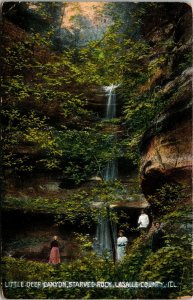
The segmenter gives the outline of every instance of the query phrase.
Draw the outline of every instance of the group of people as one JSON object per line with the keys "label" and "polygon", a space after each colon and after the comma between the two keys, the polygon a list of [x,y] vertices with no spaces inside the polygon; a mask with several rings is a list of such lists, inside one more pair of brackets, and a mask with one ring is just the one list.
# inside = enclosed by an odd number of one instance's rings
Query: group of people
{"label": "group of people", "polygon": [[[152,235],[151,246],[152,251],[155,252],[165,245],[165,241],[164,243],[164,233],[162,229],[161,230],[161,226],[160,222],[155,222],[154,225],[154,231]],[[124,231],[122,230],[119,231],[119,236],[117,240],[117,260],[120,261],[125,256],[126,252],[127,244],[128,244],[128,240],[124,235]],[[142,233],[146,232],[150,224],[149,216],[147,215],[143,209],[141,210],[141,214],[138,219],[138,230]]]}
{"label": "group of people", "polygon": [[[154,229],[155,229],[152,236],[151,247],[152,251],[154,252],[164,246],[164,234],[163,230],[162,230],[159,222],[155,222],[154,225]],[[126,249],[127,247],[128,241],[127,237],[124,236],[124,232],[123,230],[119,230],[119,236],[117,239],[117,261],[118,261],[122,260],[126,253]],[[49,258],[49,263],[53,264],[57,264],[60,263],[60,256],[58,238],[57,236],[54,236],[52,243],[51,241],[50,249],[51,247]],[[144,210],[141,210],[141,214],[138,219],[138,228],[141,233],[145,232],[148,229],[150,222],[148,215],[146,214]]]}

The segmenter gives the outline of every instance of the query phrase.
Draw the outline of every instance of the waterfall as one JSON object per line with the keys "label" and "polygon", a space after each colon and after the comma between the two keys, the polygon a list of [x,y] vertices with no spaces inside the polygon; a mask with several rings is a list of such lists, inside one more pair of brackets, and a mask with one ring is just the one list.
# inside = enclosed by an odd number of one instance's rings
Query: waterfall
{"label": "waterfall", "polygon": [[[95,242],[94,247],[95,251],[100,255],[107,254],[111,259],[113,256],[113,250],[112,237],[114,241],[114,245],[115,245],[116,237],[116,225],[115,223],[111,223],[109,215],[105,217],[101,215],[99,218],[97,226]],[[115,89],[119,86],[117,85],[113,85],[112,83],[112,85],[104,87],[104,89],[106,92],[107,98],[108,96],[106,107],[106,119],[108,120],[116,117],[116,98]],[[104,172],[104,180],[113,180],[117,179],[118,171],[117,162],[114,158],[113,160],[109,161]]]}
{"label": "waterfall", "polygon": [[113,161],[109,161],[107,164],[104,174],[104,180],[113,180],[117,179],[118,171],[117,164],[116,160],[111,160]]}
{"label": "waterfall", "polygon": [[109,86],[105,86],[104,89],[105,90],[108,97],[106,108],[106,119],[111,119],[116,117],[116,96],[115,89],[119,86],[117,85],[113,85],[113,84]]}
{"label": "waterfall", "polygon": [[[110,226],[108,218],[103,216],[100,216],[97,226],[96,236],[94,248],[96,252],[100,255],[104,255],[105,253],[108,257],[112,258],[113,254],[112,253],[112,247],[113,249],[112,241],[110,237],[111,236],[110,231]],[[114,241],[115,241],[116,235],[116,224],[111,224]]]}
{"label": "waterfall", "polygon": [[[115,89],[120,85],[116,85],[112,84],[109,86],[105,86],[104,89],[106,92],[108,98],[106,106],[106,116],[105,116],[107,120],[111,119],[116,117],[116,96]],[[118,172],[117,163],[115,159],[110,161],[107,164],[106,169],[104,173],[104,179],[107,180],[113,180],[117,179]],[[115,132],[114,137],[116,134]]]}

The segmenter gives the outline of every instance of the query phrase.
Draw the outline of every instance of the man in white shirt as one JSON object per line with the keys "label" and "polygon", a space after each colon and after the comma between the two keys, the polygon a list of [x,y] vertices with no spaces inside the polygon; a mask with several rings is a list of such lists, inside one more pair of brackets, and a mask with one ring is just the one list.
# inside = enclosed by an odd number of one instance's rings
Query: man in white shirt
{"label": "man in white shirt", "polygon": [[147,214],[145,213],[143,209],[141,211],[141,215],[139,216],[138,223],[139,226],[137,227],[140,229],[144,229],[148,228],[149,224],[149,218]]}
{"label": "man in white shirt", "polygon": [[128,241],[128,240],[124,235],[124,231],[122,230],[119,231],[119,236],[117,240],[117,259],[118,261],[122,260],[122,259],[126,253],[126,249]]}

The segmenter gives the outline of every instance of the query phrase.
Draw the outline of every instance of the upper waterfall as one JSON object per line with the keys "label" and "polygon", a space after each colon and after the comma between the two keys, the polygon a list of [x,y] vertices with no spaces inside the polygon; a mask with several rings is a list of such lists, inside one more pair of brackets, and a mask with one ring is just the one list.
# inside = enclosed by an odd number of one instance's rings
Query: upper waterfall
{"label": "upper waterfall", "polygon": [[106,108],[106,119],[111,119],[116,117],[116,96],[115,89],[120,85],[116,85],[112,84],[109,86],[105,86],[104,89],[108,97]]}

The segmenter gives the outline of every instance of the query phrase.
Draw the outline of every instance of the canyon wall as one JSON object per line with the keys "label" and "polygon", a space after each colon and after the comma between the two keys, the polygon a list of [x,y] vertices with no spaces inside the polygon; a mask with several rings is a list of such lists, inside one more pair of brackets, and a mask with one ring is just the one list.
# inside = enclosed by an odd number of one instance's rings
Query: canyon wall
{"label": "canyon wall", "polygon": [[[188,185],[191,185],[192,161],[192,76],[193,71],[191,66],[182,71],[182,62],[185,55],[191,55],[191,30],[192,26],[191,13],[191,9],[187,4],[176,4],[175,17],[173,10],[164,11],[162,16],[153,27],[153,22],[143,29],[146,39],[154,43],[154,41],[173,40],[174,46],[172,47],[165,73],[165,77],[157,78],[156,85],[161,87],[159,93],[161,97],[166,99],[166,107],[162,113],[157,117],[144,134],[141,143],[141,153],[142,157],[141,164],[141,184],[143,191],[146,196],[153,194],[157,188],[160,188],[165,182],[170,182]],[[178,16],[177,26],[174,27],[173,21]],[[164,19],[167,24],[164,31],[162,25]],[[154,21],[157,13],[152,11]],[[147,16],[145,23],[149,20],[150,16]],[[165,49],[157,49],[157,53]]]}

